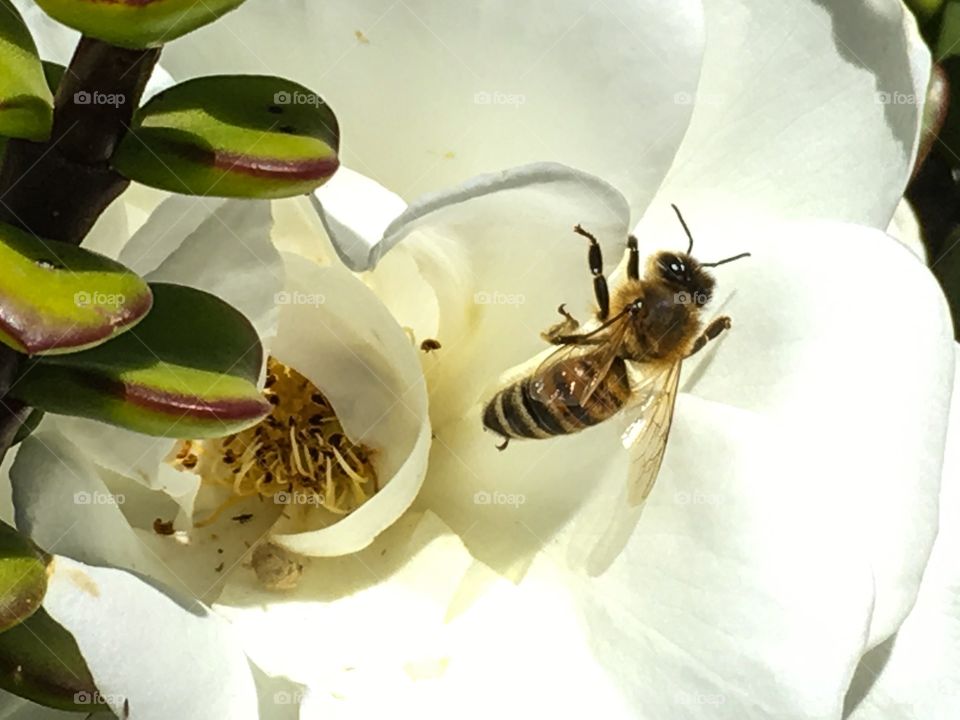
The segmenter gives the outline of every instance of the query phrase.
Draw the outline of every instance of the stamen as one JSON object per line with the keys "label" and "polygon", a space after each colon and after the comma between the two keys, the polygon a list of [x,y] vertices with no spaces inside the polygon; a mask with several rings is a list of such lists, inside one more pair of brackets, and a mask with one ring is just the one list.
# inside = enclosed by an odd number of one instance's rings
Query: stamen
{"label": "stamen", "polygon": [[242,499],[256,495],[271,498],[283,494],[280,500],[307,506],[320,506],[339,515],[345,515],[355,510],[380,490],[372,460],[375,452],[366,445],[350,443],[329,402],[316,387],[301,374],[273,358],[269,358],[266,394],[273,407],[271,414],[257,426],[226,437],[207,441],[185,441],[178,446],[170,462],[175,467],[192,471],[200,475],[203,482],[230,488],[233,495],[209,516],[195,524],[202,526],[212,524],[225,509]]}

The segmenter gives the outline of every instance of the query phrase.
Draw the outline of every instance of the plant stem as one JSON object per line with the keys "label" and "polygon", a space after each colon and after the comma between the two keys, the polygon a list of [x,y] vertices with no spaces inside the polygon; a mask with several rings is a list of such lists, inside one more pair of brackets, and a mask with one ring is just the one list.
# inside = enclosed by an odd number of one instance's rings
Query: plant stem
{"label": "plant stem", "polygon": [[[111,168],[109,159],[128,128],[160,53],[160,49],[134,50],[117,47],[83,36],[56,92],[51,139],[40,143],[19,139],[9,140],[0,173],[0,221],[20,228],[38,237],[79,245],[102,213],[129,186],[129,181]],[[0,346],[0,460],[4,456],[31,409],[6,397],[23,357],[6,346]]]}
{"label": "plant stem", "polygon": [[41,143],[12,139],[8,144],[0,179],[0,221],[17,226],[41,238],[80,244],[101,213],[130,183],[110,167],[109,159],[129,126],[144,89],[160,53],[160,49],[134,50],[119,48],[95,39],[83,37],[56,93],[53,128],[50,140]]}

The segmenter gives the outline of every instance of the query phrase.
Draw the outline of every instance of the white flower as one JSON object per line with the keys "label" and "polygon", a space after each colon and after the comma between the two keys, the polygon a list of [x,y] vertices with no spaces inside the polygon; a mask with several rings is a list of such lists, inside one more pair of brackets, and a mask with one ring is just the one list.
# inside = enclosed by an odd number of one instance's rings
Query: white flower
{"label": "white flower", "polygon": [[[935,282],[919,261],[884,234],[912,166],[919,124],[917,105],[881,102],[886,96],[922,94],[930,60],[900,3],[718,1],[486,4],[481,8],[424,2],[248,2],[241,9],[165,50],[164,66],[173,76],[246,70],[291,76],[322,92],[339,114],[347,166],[316,198],[337,253],[372,289],[337,265],[307,202],[277,204],[274,240],[288,252],[286,270],[268,261],[289,292],[322,293],[331,303],[283,306],[274,350],[330,395],[342,420],[397,411],[399,432],[379,436],[405,473],[388,483],[409,500],[416,490],[425,419],[409,399],[426,377],[433,442],[426,479],[413,509],[379,535],[406,508],[400,500],[377,512],[379,496],[325,533],[288,538],[287,545],[318,553],[296,590],[281,598],[260,588],[249,569],[215,573],[217,539],[179,550],[147,529],[158,512],[191,507],[192,487],[152,458],[117,457],[135,446],[133,437],[79,435],[78,421],[66,421],[74,446],[49,430],[23,445],[13,474],[18,525],[60,556],[139,570],[209,601],[234,624],[235,641],[213,620],[189,642],[190,618],[122,572],[79,568],[108,589],[126,593],[123,609],[148,624],[155,603],[170,619],[148,639],[123,640],[126,630],[70,598],[81,590],[54,581],[51,612],[76,634],[103,694],[134,698],[140,717],[167,717],[171,692],[193,718],[253,717],[252,686],[236,643],[266,672],[309,687],[300,717],[359,717],[413,707],[424,717],[537,716],[791,718],[839,717],[860,657],[895,634],[914,605],[935,534],[953,352],[949,317]],[[717,270],[719,290],[711,308],[734,317],[730,333],[686,366],[664,468],[641,519],[620,501],[627,472],[616,420],[576,436],[494,450],[494,439],[480,431],[479,402],[502,372],[543,350],[538,336],[562,301],[583,320],[591,305],[585,246],[570,230],[578,222],[599,236],[611,269],[632,226],[648,250],[684,245],[668,203],[679,204],[695,232],[695,255],[711,261],[749,249],[753,258]],[[188,242],[189,227],[165,232],[173,216],[156,215],[120,255],[147,249],[178,279],[215,290],[256,318],[272,274],[254,266],[271,252],[255,229],[241,236],[255,248],[248,269],[233,237],[251,223],[237,219]],[[124,506],[73,506],[74,491],[102,491],[111,484],[131,494]],[[228,563],[271,527],[268,517],[231,530]],[[261,718],[289,712],[298,691],[260,689]],[[443,345],[417,368],[403,328]],[[388,393],[376,389],[386,367],[400,380]],[[894,678],[879,688],[906,704]],[[117,662],[118,648],[151,664]],[[134,494],[139,472],[139,481],[167,492]],[[884,703],[868,692],[857,713]],[[160,689],[149,679],[162,670],[170,685]]]}

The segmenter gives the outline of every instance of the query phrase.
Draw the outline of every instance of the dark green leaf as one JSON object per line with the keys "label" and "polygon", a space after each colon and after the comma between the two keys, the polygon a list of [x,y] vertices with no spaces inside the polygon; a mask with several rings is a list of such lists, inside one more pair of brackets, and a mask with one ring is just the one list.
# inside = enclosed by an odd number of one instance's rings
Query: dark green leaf
{"label": "dark green leaf", "polygon": [[322,99],[305,87],[281,78],[258,76],[217,76],[193,79],[169,89],[151,99],[136,115],[133,130],[126,136],[111,161],[121,174],[135,181],[174,192],[207,196],[276,198],[308,193],[328,180],[338,168],[339,132],[336,117]]}
{"label": "dark green leaf", "polygon": [[53,97],[47,85],[35,44],[22,18],[10,0],[0,0],[0,136],[41,140],[48,139],[52,127]]}
{"label": "dark green leaf", "polygon": [[44,415],[43,411],[32,409],[26,420],[22,422],[10,447],[12,447],[22,442],[34,432],[39,425]]}
{"label": "dark green leaf", "polygon": [[66,70],[65,66],[49,61],[43,61],[42,66],[46,82],[52,93],[55,95]]}
{"label": "dark green leaf", "polygon": [[64,710],[90,713],[106,710],[88,668],[72,635],[54,620],[41,608],[28,619],[15,627],[0,634],[0,688],[45,706]]}
{"label": "dark green leaf", "polygon": [[46,591],[48,557],[43,553],[29,540],[18,533],[14,528],[0,522],[0,633],[24,621],[38,610]]}
{"label": "dark green leaf", "polygon": [[20,352],[31,355],[71,352],[100,344],[133,326],[150,310],[152,299],[149,289],[143,280],[116,261],[67,243],[38,239],[11,226],[0,224],[0,341]]}
{"label": "dark green leaf", "polygon": [[87,35],[121,47],[134,48],[154,47],[168,42],[214,20],[242,4],[246,0],[36,0],[37,4],[58,21]]}
{"label": "dark green leaf", "polygon": [[86,417],[149,434],[184,438],[219,437],[252,425],[267,415],[271,408],[257,388],[264,353],[255,330],[246,318],[227,303],[199,290],[168,284],[153,284],[154,309],[138,327],[106,344],[85,352],[42,358],[24,369],[11,394],[30,405],[54,413]]}

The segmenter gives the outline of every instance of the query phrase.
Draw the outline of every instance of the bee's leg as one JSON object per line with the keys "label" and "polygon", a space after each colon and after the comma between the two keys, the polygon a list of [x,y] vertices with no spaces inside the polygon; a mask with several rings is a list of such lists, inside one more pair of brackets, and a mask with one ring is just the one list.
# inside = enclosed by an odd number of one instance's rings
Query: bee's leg
{"label": "bee's leg", "polygon": [[573,230],[578,234],[587,238],[590,242],[588,257],[589,268],[593,276],[594,290],[598,306],[597,318],[603,322],[608,318],[610,301],[606,278],[603,274],[601,248],[597,239],[578,224]]}
{"label": "bee's leg", "polygon": [[627,242],[627,252],[628,256],[627,271],[628,280],[639,280],[639,263],[638,242],[636,236],[630,235]]}
{"label": "bee's leg", "polygon": [[695,354],[705,346],[710,341],[716,338],[724,331],[730,329],[732,324],[730,318],[726,316],[722,316],[715,319],[707,326],[696,340],[686,356],[688,358]]}
{"label": "bee's leg", "polygon": [[566,344],[561,342],[557,342],[558,338],[565,336],[570,336],[578,330],[580,326],[579,322],[567,311],[564,303],[558,307],[558,312],[563,316],[564,320],[550,327],[541,333],[541,337],[550,344]]}
{"label": "bee's leg", "polygon": [[501,444],[495,446],[498,451],[504,451],[509,444],[510,438],[506,436]]}

